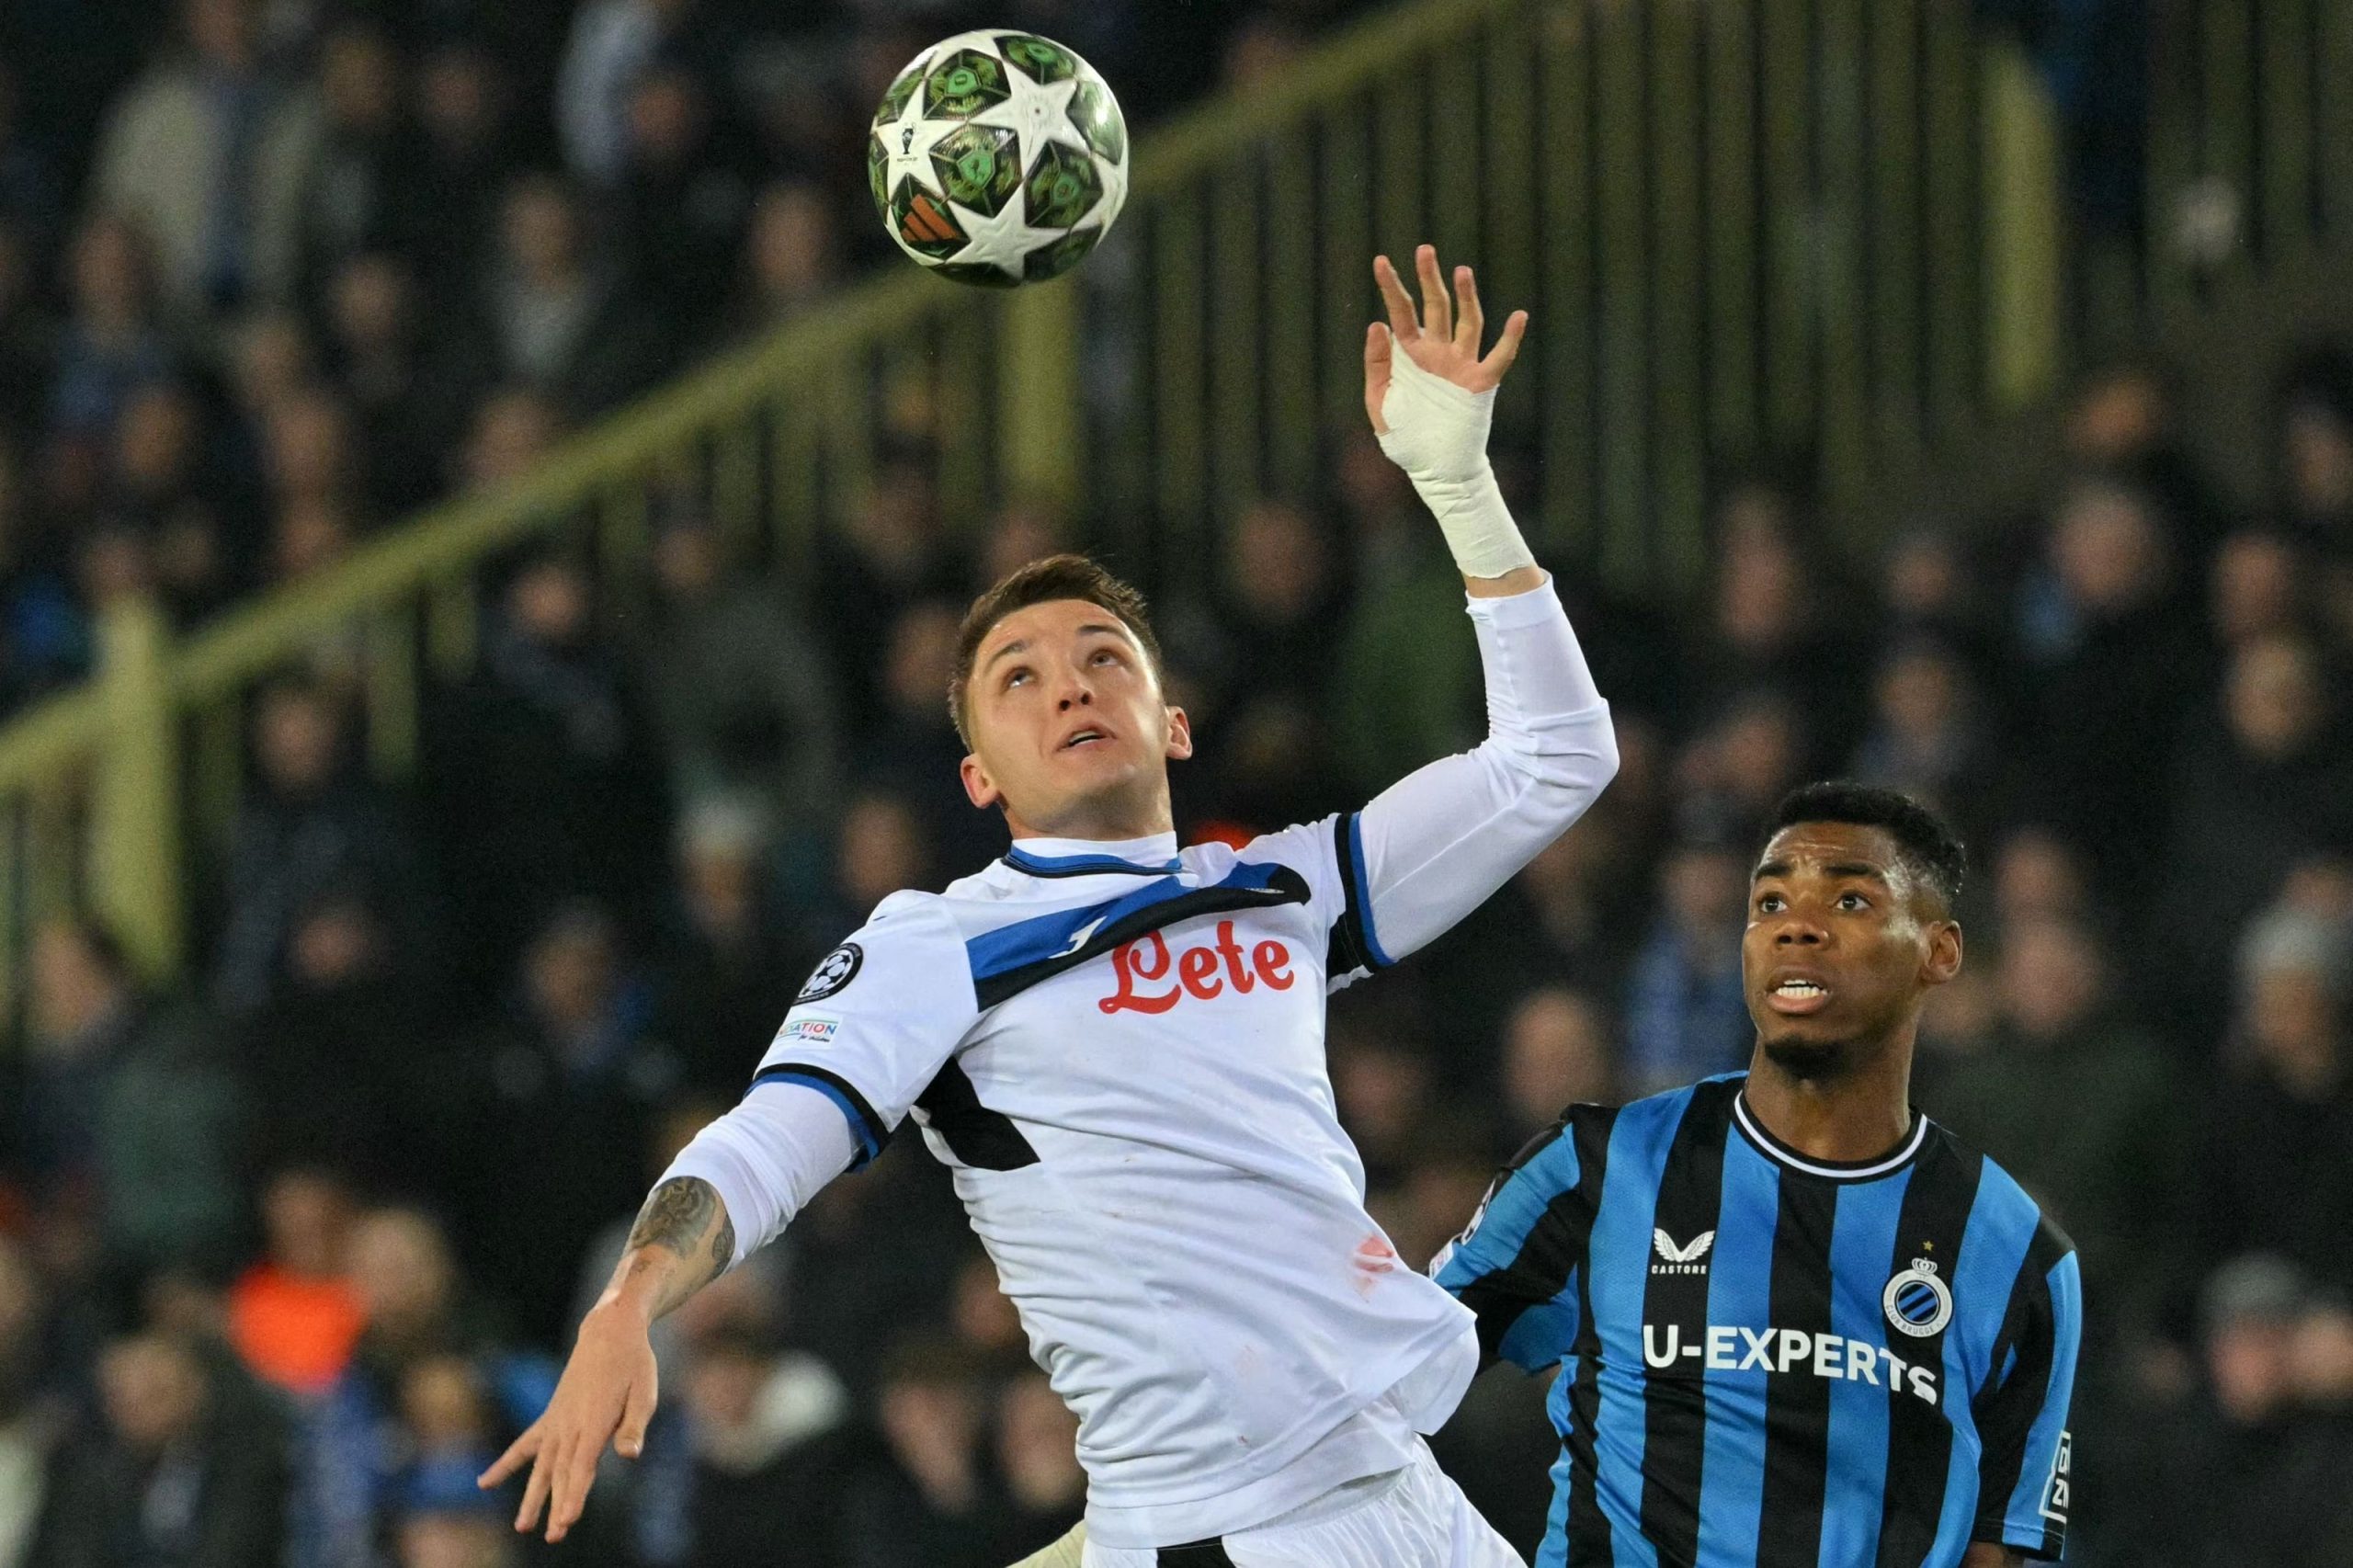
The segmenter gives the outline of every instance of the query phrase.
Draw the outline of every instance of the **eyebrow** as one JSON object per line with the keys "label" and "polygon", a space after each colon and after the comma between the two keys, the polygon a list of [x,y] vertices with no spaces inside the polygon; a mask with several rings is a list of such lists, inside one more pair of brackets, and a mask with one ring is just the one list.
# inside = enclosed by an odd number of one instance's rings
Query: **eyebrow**
{"label": "eyebrow", "polygon": [[[1836,878],[1857,878],[1871,880],[1885,883],[1888,880],[1883,869],[1865,862],[1836,862],[1823,867],[1824,875]],[[1783,860],[1772,860],[1757,866],[1752,874],[1752,882],[1788,877],[1791,871],[1791,864]]]}
{"label": "eyebrow", "polygon": [[[997,648],[983,664],[983,674],[1005,656],[1026,651],[1029,645],[1026,639],[1017,639]],[[1077,628],[1074,635],[1106,634],[1117,637],[1122,634],[1123,627],[1103,623],[1086,623]]]}

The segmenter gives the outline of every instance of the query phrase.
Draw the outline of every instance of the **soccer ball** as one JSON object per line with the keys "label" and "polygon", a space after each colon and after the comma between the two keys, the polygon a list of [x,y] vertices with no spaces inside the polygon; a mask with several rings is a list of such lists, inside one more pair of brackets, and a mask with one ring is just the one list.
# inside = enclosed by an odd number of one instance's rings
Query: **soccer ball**
{"label": "soccer ball", "polygon": [[869,146],[870,181],[877,208],[895,243],[919,264],[960,282],[1006,288],[1051,278],[1074,267],[1098,244],[1123,206],[1128,188],[1129,144],[1123,117],[1109,86],[1076,52],[1033,33],[991,29],[951,36],[924,51],[892,82],[874,119]]}

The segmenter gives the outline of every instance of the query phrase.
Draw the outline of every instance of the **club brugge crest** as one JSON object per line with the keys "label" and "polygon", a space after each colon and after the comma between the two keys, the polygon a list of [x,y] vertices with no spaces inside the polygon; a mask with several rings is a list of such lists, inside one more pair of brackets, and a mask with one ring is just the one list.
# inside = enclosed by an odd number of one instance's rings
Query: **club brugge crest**
{"label": "club brugge crest", "polygon": [[862,949],[856,942],[845,942],[831,952],[818,965],[796,997],[796,1005],[810,1003],[830,996],[842,990],[855,977],[862,963]]}
{"label": "club brugge crest", "polygon": [[1953,1305],[1950,1289],[1938,1276],[1936,1263],[1928,1258],[1914,1258],[1909,1267],[1893,1276],[1882,1294],[1883,1310],[1892,1326],[1901,1333],[1918,1338],[1936,1335],[1945,1327],[1951,1317]]}

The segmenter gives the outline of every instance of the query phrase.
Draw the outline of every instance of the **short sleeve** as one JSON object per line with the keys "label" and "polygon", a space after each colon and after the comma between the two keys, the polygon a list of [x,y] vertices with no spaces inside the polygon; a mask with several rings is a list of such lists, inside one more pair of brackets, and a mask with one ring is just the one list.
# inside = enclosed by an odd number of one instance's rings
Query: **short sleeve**
{"label": "short sleeve", "polygon": [[978,1016],[969,962],[954,922],[933,896],[901,893],[882,903],[867,924],[825,955],[805,983],[762,1060],[753,1084],[796,1083],[823,1094],[841,1109],[858,1145],[858,1164],[871,1160],[949,1057]]}
{"label": "short sleeve", "polygon": [[1498,1176],[1463,1233],[1432,1261],[1431,1277],[1474,1312],[1483,1360],[1505,1359],[1530,1372],[1549,1368],[1569,1353],[1581,1324],[1576,1276],[1583,1266],[1591,1221],[1571,1122],[1566,1119],[1537,1138]]}
{"label": "short sleeve", "polygon": [[2080,1341],[2082,1307],[2078,1260],[2071,1245],[2045,1221],[2029,1248],[1995,1354],[1995,1371],[1972,1408],[1982,1444],[1974,1540],[2000,1544],[2037,1558],[2056,1560],[2063,1555],[2072,1498],[2072,1440],[2067,1418]]}

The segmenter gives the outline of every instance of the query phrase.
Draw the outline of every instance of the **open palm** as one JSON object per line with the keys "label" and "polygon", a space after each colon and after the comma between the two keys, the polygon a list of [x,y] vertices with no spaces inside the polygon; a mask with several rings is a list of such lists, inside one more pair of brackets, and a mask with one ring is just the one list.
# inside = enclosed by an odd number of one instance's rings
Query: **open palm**
{"label": "open palm", "polygon": [[1497,387],[1515,359],[1529,323],[1527,311],[1512,313],[1493,349],[1481,358],[1484,318],[1472,269],[1465,265],[1454,268],[1454,290],[1449,296],[1435,246],[1425,244],[1417,248],[1415,263],[1424,301],[1419,314],[1397,271],[1385,255],[1374,258],[1374,275],[1387,308],[1388,322],[1369,326],[1365,355],[1367,412],[1377,433],[1388,432],[1381,410],[1392,375],[1393,355],[1402,350],[1421,369],[1476,394]]}

